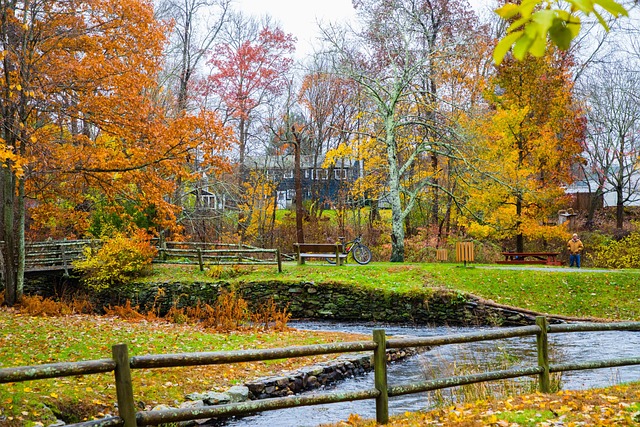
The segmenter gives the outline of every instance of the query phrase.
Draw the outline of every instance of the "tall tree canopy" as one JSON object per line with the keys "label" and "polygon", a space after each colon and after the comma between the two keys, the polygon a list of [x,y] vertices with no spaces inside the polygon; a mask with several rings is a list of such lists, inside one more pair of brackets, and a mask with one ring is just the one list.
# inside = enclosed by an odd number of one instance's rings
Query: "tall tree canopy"
{"label": "tall tree canopy", "polygon": [[473,141],[466,155],[476,171],[469,183],[469,202],[467,206],[472,213],[472,231],[481,234],[487,233],[502,238],[516,238],[515,247],[517,251],[523,252],[524,236],[544,238],[546,220],[561,207],[564,185],[572,181],[571,166],[577,161],[582,148],[584,125],[583,115],[573,99],[573,87],[569,70],[571,62],[567,54],[550,52],[542,58],[531,58],[526,61],[505,60],[498,68],[486,96],[491,108],[472,124]]}
{"label": "tall tree canopy", "polygon": [[435,2],[419,0],[395,0],[375,1],[361,0],[353,2],[360,12],[363,30],[346,37],[342,29],[325,30],[326,38],[332,45],[339,62],[339,72],[357,82],[373,109],[366,111],[367,135],[370,141],[376,141],[371,147],[379,153],[383,153],[387,193],[386,198],[392,209],[391,261],[404,261],[405,220],[426,188],[438,189],[436,158],[450,149],[453,123],[441,103],[445,69],[452,58],[463,61],[464,57],[458,47],[481,31],[466,1],[444,0]]}
{"label": "tall tree canopy", "polygon": [[205,142],[211,146],[210,154],[223,143],[219,137],[223,132],[219,121],[207,114],[185,115],[169,118],[158,102],[157,77],[161,59],[166,26],[154,19],[152,3],[142,0],[76,0],[62,1],[32,0],[2,2],[0,13],[0,37],[2,61],[0,68],[1,113],[2,193],[2,238],[5,242],[4,263],[7,303],[12,304],[21,296],[24,261],[25,212],[26,200],[30,201],[30,219],[48,227],[51,233],[63,226],[66,237],[85,233],[90,223],[88,207],[100,203],[106,209],[121,214],[145,213],[158,226],[174,225],[174,209],[164,200],[173,183],[164,179],[183,173],[184,156],[196,145]]}
{"label": "tall tree canopy", "polygon": [[227,40],[216,45],[208,62],[211,72],[208,78],[207,93],[220,97],[227,117],[235,123],[235,131],[239,149],[239,161],[241,172],[247,149],[249,128],[255,109],[266,103],[270,96],[277,95],[283,92],[288,81],[288,72],[293,62],[290,56],[295,50],[293,37],[278,28],[252,20],[245,20],[242,15],[238,14],[233,17]]}

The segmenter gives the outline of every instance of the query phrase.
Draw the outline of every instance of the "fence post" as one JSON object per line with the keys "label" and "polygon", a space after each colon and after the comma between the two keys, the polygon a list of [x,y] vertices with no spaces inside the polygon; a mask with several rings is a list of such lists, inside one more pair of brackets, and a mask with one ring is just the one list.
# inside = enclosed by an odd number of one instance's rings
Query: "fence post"
{"label": "fence post", "polygon": [[65,244],[67,239],[65,238],[63,242],[60,244],[61,252],[61,258],[63,266],[64,273],[64,277],[68,277],[69,276],[68,267],[68,262],[65,248]]}
{"label": "fence post", "polygon": [[386,349],[386,340],[385,331],[382,329],[373,329],[373,340],[378,346],[374,351],[374,386],[380,393],[376,399],[376,422],[382,424],[387,424],[389,419],[388,400],[387,370]]}
{"label": "fence post", "polygon": [[160,259],[164,262],[167,258],[166,252],[167,248],[167,244],[163,234],[161,234],[160,244],[159,251]]}
{"label": "fence post", "polygon": [[276,257],[277,261],[278,271],[280,274],[282,271],[282,263],[281,254],[279,249],[276,249]]}
{"label": "fence post", "polygon": [[550,387],[549,359],[548,350],[548,321],[546,317],[542,316],[536,316],[536,325],[540,327],[541,330],[537,333],[537,348],[538,366],[543,367],[543,372],[539,374],[539,391],[542,393],[550,393]]}
{"label": "fence post", "polygon": [[115,375],[117,399],[119,415],[124,421],[124,427],[137,427],[136,417],[136,413],[131,376],[130,363],[128,353],[128,349],[126,344],[112,345],[112,356],[116,364]]}
{"label": "fence post", "polygon": [[202,250],[201,248],[197,248],[197,252],[198,260],[200,271],[204,271],[204,267]]}

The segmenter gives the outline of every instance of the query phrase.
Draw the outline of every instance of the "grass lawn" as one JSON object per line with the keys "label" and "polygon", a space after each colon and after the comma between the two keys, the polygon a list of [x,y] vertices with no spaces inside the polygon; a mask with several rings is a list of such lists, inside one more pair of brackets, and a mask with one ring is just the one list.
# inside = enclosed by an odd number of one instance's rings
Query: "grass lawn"
{"label": "grass lawn", "polygon": [[[636,426],[640,424],[640,383],[605,388],[579,391],[562,391],[552,394],[536,394],[510,397],[506,399],[457,404],[426,412],[407,413],[391,418],[388,427],[409,427],[428,426],[457,427],[494,426],[517,427],[586,426]],[[349,420],[323,427],[377,427],[375,420],[363,420],[357,416],[351,416]]]}

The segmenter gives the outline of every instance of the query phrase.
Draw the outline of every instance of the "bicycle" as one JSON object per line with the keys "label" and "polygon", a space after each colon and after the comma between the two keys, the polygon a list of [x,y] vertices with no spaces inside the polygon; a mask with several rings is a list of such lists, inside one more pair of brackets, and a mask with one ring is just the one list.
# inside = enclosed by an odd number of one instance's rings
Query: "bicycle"
{"label": "bicycle", "polygon": [[[340,242],[342,246],[342,250],[343,254],[346,254],[345,263],[350,253],[357,263],[363,265],[368,264],[372,258],[372,254],[370,250],[367,246],[363,244],[361,240],[361,236],[359,236],[354,239],[345,243],[345,237],[339,237]],[[327,259],[328,263],[334,264],[336,263],[336,259]]]}

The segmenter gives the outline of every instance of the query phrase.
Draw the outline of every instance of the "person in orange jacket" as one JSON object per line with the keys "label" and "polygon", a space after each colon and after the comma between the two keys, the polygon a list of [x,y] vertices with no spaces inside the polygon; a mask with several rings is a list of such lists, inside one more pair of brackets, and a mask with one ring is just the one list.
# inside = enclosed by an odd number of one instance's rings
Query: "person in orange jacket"
{"label": "person in orange jacket", "polygon": [[567,246],[570,253],[570,267],[574,267],[573,266],[575,262],[577,268],[581,268],[581,253],[585,247],[579,238],[577,234],[573,234],[572,238],[568,241]]}

